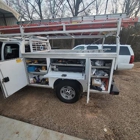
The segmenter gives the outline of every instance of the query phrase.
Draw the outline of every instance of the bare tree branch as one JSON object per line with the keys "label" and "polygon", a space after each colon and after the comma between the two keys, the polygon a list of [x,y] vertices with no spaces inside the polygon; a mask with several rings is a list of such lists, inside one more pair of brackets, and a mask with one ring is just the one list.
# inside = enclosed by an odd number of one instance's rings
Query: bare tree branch
{"label": "bare tree branch", "polygon": [[[70,0],[67,0],[69,6],[71,10],[73,16],[74,16],[74,12],[69,1]],[[74,1],[75,1],[76,0],[74,0]]]}
{"label": "bare tree branch", "polygon": [[29,2],[30,4],[34,9],[39,16],[40,16],[40,15],[35,6],[28,0],[27,0],[28,4]]}
{"label": "bare tree branch", "polygon": [[106,0],[106,5],[104,14],[106,14],[108,4],[108,0]]}
{"label": "bare tree branch", "polygon": [[95,0],[93,1],[85,7],[85,8],[78,12],[79,13],[80,13],[87,9],[91,4],[95,2]]}

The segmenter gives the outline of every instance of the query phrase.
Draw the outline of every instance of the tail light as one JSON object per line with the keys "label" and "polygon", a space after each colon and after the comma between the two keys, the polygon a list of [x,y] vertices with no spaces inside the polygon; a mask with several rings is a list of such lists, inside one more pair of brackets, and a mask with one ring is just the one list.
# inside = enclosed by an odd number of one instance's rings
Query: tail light
{"label": "tail light", "polygon": [[130,63],[129,61],[130,64],[134,62],[134,55],[132,55],[130,59]]}

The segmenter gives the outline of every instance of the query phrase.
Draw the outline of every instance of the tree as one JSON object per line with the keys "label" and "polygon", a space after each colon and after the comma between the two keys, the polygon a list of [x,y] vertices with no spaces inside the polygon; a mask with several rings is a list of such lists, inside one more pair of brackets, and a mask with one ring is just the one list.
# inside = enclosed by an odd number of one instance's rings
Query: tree
{"label": "tree", "polygon": [[20,15],[21,15],[21,19],[28,20],[30,20],[34,18],[34,15],[35,11],[33,7],[30,7],[30,6],[27,1],[28,0],[13,0],[13,2],[12,2],[15,7],[15,8]]}
{"label": "tree", "polygon": [[80,15],[80,16],[87,15],[93,15],[111,13],[125,13],[129,16],[138,16],[140,12],[140,0],[104,0],[90,0],[86,1],[82,0],[2,0],[8,5],[16,10],[21,16],[23,20],[41,19],[45,18],[49,18],[68,17],[72,16],[74,17]]}
{"label": "tree", "polygon": [[67,0],[68,5],[73,17],[78,16],[79,13],[85,12],[85,10],[86,10],[96,1],[94,0],[90,1],[92,2],[86,3],[82,0],[72,0],[74,1],[70,0]]}
{"label": "tree", "polygon": [[118,13],[119,6],[118,8],[119,4],[118,6],[118,0],[113,0],[111,1],[112,7],[111,13],[113,14]]}
{"label": "tree", "polygon": [[124,0],[123,4],[122,5],[122,12],[125,13],[129,16],[137,16],[140,10],[140,0]]}
{"label": "tree", "polygon": [[[29,0],[5,0],[6,4],[14,9],[20,14],[21,18],[21,19],[25,20],[29,20],[37,18],[36,17],[36,13],[34,7],[30,6],[30,5],[27,1]],[[35,5],[35,2],[32,4]]]}
{"label": "tree", "polygon": [[46,0],[46,5],[47,9],[49,12],[49,16],[50,18],[63,17],[64,15],[65,4],[65,0]]}
{"label": "tree", "polygon": [[95,15],[97,15],[101,14],[103,10],[102,7],[104,0],[96,0],[94,6],[93,4],[93,9],[95,9]]}
{"label": "tree", "polygon": [[105,9],[104,15],[105,14],[106,14],[107,9],[108,5],[108,0],[106,0]]}
{"label": "tree", "polygon": [[[30,4],[31,7],[35,10],[37,15],[38,15],[40,19],[43,19],[42,10],[42,4],[43,0],[37,0],[31,1],[33,0],[26,0],[26,2]],[[36,5],[37,5],[37,6],[36,7]]]}

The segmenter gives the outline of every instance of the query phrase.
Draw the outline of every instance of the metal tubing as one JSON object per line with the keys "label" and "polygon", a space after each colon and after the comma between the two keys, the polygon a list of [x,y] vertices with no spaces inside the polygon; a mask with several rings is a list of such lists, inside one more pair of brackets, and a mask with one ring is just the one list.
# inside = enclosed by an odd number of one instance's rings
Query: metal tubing
{"label": "metal tubing", "polygon": [[[61,31],[57,31],[53,32],[55,31],[43,32],[36,32],[24,33],[24,37],[25,36],[31,35],[29,36],[38,35],[43,35],[56,34],[60,34],[75,33],[81,33],[96,32],[108,32],[117,31],[117,28],[103,28],[101,29],[91,29],[79,30],[75,30]],[[0,36],[4,37],[3,36],[5,37],[6,36],[21,36],[21,33],[16,33],[18,34],[1,34]]]}
{"label": "metal tubing", "polygon": [[117,29],[116,39],[117,51],[116,49],[117,53],[117,56],[115,65],[115,69],[117,69],[118,59],[119,54],[120,50],[120,37],[119,36],[121,28],[121,24],[122,18],[120,18],[118,22]]}

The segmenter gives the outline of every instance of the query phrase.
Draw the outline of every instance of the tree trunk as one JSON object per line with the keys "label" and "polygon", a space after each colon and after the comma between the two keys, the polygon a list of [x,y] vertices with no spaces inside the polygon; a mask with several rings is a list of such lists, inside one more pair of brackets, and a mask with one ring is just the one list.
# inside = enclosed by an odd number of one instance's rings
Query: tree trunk
{"label": "tree trunk", "polygon": [[75,16],[76,16],[80,13],[78,13],[80,5],[82,1],[83,0],[76,0],[75,11],[74,17]]}
{"label": "tree trunk", "polygon": [[72,39],[71,46],[72,49],[75,45],[75,39]]}
{"label": "tree trunk", "polygon": [[38,6],[40,15],[40,19],[43,19],[41,6],[41,2],[42,1],[38,0]]}
{"label": "tree trunk", "polygon": [[106,2],[105,13],[103,14],[106,14],[108,4],[108,0],[106,0]]}

